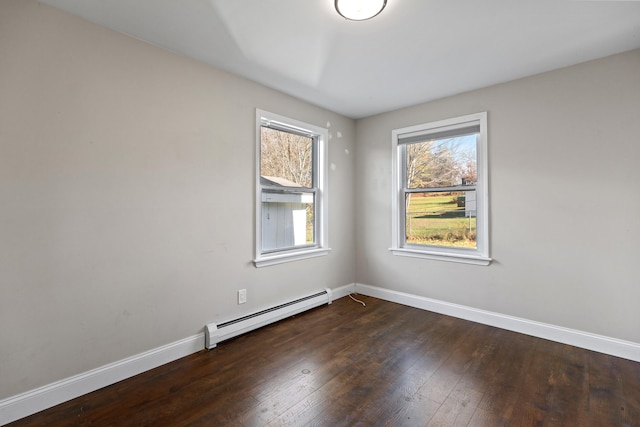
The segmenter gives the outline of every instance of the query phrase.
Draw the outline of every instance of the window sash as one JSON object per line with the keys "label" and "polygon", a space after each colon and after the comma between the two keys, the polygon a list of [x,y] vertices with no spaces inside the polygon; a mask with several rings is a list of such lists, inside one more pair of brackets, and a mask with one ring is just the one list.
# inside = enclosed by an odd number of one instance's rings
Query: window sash
{"label": "window sash", "polygon": [[[312,161],[311,166],[311,187],[305,187],[301,185],[297,187],[275,187],[278,188],[294,188],[313,189],[317,189],[319,176],[318,169],[318,151],[319,139],[318,135],[309,133],[309,132],[296,127],[284,125],[278,122],[271,121],[267,122],[262,122],[259,128],[266,128],[310,138],[311,140],[311,157]],[[269,188],[270,186],[261,184],[261,188]],[[262,160],[262,152],[260,148],[259,159]]]}
{"label": "window sash", "polygon": [[[265,243],[264,237],[265,229],[265,224],[261,223],[261,230],[262,236],[260,244],[260,254],[271,254],[306,248],[314,248],[319,247],[318,234],[319,230],[318,215],[316,209],[319,191],[319,189],[314,187],[310,188],[306,187],[287,187],[264,185],[260,185],[260,191],[261,195],[260,218],[261,222],[262,220],[264,206],[261,204],[269,201],[264,199],[267,194],[285,195],[294,196],[302,196],[306,194],[310,194],[313,200],[312,202],[314,209],[312,220],[313,242],[302,245],[298,245],[284,246],[272,249],[264,249]],[[312,174],[312,181],[317,182],[315,168]],[[314,157],[313,161],[315,164],[316,160]]]}
{"label": "window sash", "polygon": [[[261,239],[261,253],[266,255],[270,254],[283,253],[302,249],[315,248],[319,247],[318,240],[318,236],[319,228],[317,218],[316,209],[318,197],[318,191],[313,190],[309,191],[297,191],[293,190],[289,191],[281,191],[281,189],[274,190],[266,189],[262,189],[261,194],[261,199],[263,203],[266,202],[265,198],[265,194],[291,195],[298,195],[302,196],[308,194],[312,196],[313,214],[312,223],[313,241],[310,243],[306,243],[306,237],[305,240],[305,244],[283,246],[271,249],[265,249],[265,228],[263,223],[260,232],[264,234]],[[262,220],[264,206],[261,205],[260,211]],[[305,234],[306,232],[306,220],[305,222]],[[303,201],[301,204],[305,204]]]}
{"label": "window sash", "polygon": [[[474,220],[474,225],[469,224],[469,228],[477,231],[477,210],[476,197],[477,191],[466,186],[464,190],[456,191],[459,193],[465,193],[465,197],[471,192],[476,193],[473,198],[465,201],[465,206],[461,207],[458,205],[454,208],[441,206],[435,207],[434,206],[424,207],[424,210],[416,212],[414,207],[410,213],[407,209],[407,196],[418,193],[413,191],[409,192],[404,192],[403,205],[402,230],[404,231],[402,235],[402,246],[406,247],[421,248],[425,247],[430,248],[434,248],[475,251],[478,248],[476,239],[472,247],[460,244],[457,240],[449,241],[451,244],[441,244],[435,243],[438,235],[443,236],[435,230],[442,230],[442,227],[434,227],[434,219],[439,222],[444,221],[448,222],[449,227],[447,232],[460,233],[460,229],[461,221],[469,221]],[[433,218],[425,224],[423,223],[422,230],[414,232],[412,224],[428,217],[422,215],[446,215],[442,218],[437,219]],[[409,237],[413,237],[414,240],[421,238],[428,238],[433,239],[434,243],[409,242]],[[450,193],[450,190],[438,191],[431,191],[430,190],[417,192],[422,194],[443,193]],[[418,200],[412,198],[412,202],[418,203]],[[468,208],[473,205],[473,209]]]}
{"label": "window sash", "polygon": [[[480,131],[480,123],[470,125],[466,124],[462,126],[450,126],[433,130],[412,133],[398,138],[398,149],[401,150],[402,186],[400,192],[402,201],[399,205],[400,210],[399,215],[401,223],[401,246],[436,248],[444,248],[458,250],[462,248],[445,245],[413,243],[407,243],[407,219],[408,214],[405,200],[408,193],[409,194],[447,192],[453,192],[476,191],[476,185],[463,186],[463,185],[436,187],[408,187],[408,181],[407,177],[408,167],[408,145],[415,143],[421,143],[431,141],[437,141],[471,135],[479,135]],[[476,165],[478,156],[477,153],[477,141],[476,144]],[[476,241],[476,247],[470,250],[476,250],[477,246]]]}

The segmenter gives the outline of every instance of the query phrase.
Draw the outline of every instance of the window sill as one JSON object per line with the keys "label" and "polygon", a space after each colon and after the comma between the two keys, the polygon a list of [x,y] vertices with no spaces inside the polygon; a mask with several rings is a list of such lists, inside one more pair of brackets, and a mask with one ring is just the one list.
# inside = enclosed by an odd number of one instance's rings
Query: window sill
{"label": "window sill", "polygon": [[410,257],[427,259],[476,265],[488,266],[491,262],[493,258],[483,257],[485,256],[457,253],[448,253],[402,248],[389,248],[393,255]]}
{"label": "window sill", "polygon": [[315,248],[313,249],[296,251],[296,252],[267,255],[261,257],[253,260],[254,265],[258,268],[290,262],[305,259],[327,255],[332,250],[329,248]]}

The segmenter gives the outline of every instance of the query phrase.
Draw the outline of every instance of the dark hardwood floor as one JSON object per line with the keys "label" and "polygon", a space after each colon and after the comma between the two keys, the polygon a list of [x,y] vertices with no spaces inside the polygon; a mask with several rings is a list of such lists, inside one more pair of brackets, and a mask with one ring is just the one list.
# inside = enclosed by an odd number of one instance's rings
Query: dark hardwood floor
{"label": "dark hardwood floor", "polygon": [[367,303],[366,307],[346,298],[223,343],[210,352],[203,351],[15,422],[12,426],[90,425],[95,426],[352,426],[640,426],[640,363],[614,357],[371,298],[359,296]]}

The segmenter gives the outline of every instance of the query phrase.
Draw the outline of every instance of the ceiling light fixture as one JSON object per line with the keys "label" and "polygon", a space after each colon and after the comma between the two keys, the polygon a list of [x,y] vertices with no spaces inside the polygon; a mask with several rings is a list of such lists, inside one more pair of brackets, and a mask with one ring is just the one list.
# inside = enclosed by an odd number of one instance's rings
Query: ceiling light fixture
{"label": "ceiling light fixture", "polygon": [[371,19],[379,14],[383,10],[386,5],[386,0],[335,0],[335,6],[336,10],[340,15],[349,20],[359,21]]}

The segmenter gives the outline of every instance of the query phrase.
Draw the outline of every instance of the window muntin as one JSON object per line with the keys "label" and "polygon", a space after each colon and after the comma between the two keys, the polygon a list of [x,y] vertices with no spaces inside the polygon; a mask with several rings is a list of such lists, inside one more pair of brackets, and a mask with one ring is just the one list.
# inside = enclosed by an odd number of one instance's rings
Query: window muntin
{"label": "window muntin", "polygon": [[327,254],[328,249],[326,245],[326,192],[324,162],[328,132],[324,129],[266,112],[257,109],[257,166],[256,231],[256,257],[254,261],[257,267],[298,259]]}
{"label": "window muntin", "polygon": [[486,151],[486,112],[463,117],[399,129],[393,131],[394,180],[393,224],[394,228],[392,250],[394,254],[484,264],[488,264],[488,223]]}

